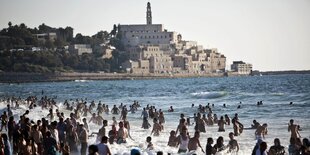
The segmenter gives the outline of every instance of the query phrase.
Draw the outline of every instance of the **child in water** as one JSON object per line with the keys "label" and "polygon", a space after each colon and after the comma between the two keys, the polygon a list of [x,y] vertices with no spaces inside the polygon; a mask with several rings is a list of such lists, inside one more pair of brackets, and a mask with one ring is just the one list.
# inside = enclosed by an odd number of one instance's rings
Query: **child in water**
{"label": "child in water", "polygon": [[154,148],[154,147],[151,141],[152,139],[149,135],[146,139],[147,144],[148,142],[147,147],[148,150],[153,150]]}

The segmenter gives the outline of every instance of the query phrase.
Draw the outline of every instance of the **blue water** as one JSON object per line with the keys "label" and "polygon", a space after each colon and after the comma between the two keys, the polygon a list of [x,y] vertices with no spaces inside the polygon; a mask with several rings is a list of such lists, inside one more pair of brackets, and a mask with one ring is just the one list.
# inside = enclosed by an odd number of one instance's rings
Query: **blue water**
{"label": "blue water", "polygon": [[233,106],[241,101],[244,104],[254,104],[258,101],[262,100],[266,104],[284,104],[291,101],[300,106],[305,106],[309,104],[310,96],[310,75],[279,75],[279,76],[245,77],[202,78],[174,79],[140,80],[108,81],[82,81],[37,83],[13,84],[0,84],[0,96],[8,96],[12,95],[24,97],[31,95],[41,95],[41,89],[50,96],[58,96],[57,101],[62,101],[66,99],[86,98],[97,101],[101,100],[110,103],[118,103],[122,102],[127,103],[137,100],[145,104],[152,104],[164,106],[173,103],[177,104],[182,107],[192,103],[201,104],[212,103],[216,105],[220,105],[224,104]]}
{"label": "blue water", "polygon": [[[143,107],[148,104],[153,105],[166,111],[172,104],[177,112],[173,113],[166,113],[166,119],[172,122],[164,126],[168,129],[175,129],[178,121],[179,113],[184,113],[188,116],[192,116],[193,113],[197,112],[196,108],[190,108],[193,103],[196,107],[200,104],[205,105],[208,103],[216,105],[212,110],[219,115],[229,114],[232,117],[234,113],[239,113],[240,119],[246,126],[250,126],[253,119],[257,119],[261,122],[269,123],[270,137],[265,140],[270,141],[272,146],[273,137],[282,137],[284,144],[288,144],[287,122],[293,117],[304,129],[301,133],[303,137],[309,137],[310,129],[310,74],[305,75],[288,75],[266,76],[242,77],[202,78],[159,79],[155,80],[135,80],[113,81],[81,81],[59,82],[35,83],[11,84],[0,84],[0,97],[9,96],[17,96],[26,97],[30,95],[41,95],[41,89],[46,94],[50,96],[57,96],[57,101],[62,102],[66,99],[86,98],[89,102],[93,100],[96,102],[101,101],[110,105],[123,103],[128,105],[137,99]],[[251,133],[245,134],[243,138],[239,137],[239,142],[245,145],[240,147],[244,150],[243,153],[246,154],[251,150],[254,141],[248,142],[247,140],[251,139],[255,131],[248,131]],[[139,119],[140,113],[129,116],[135,124],[140,124],[141,120]],[[263,106],[257,107],[256,105],[257,101],[263,101]],[[157,143],[166,143],[161,138]],[[239,102],[242,102],[240,109],[237,109]],[[221,134],[210,134],[214,137]],[[227,131],[224,137],[228,137]],[[293,105],[288,104],[293,101]],[[281,132],[277,130],[283,130],[284,133]],[[227,107],[223,108],[224,103]]]}

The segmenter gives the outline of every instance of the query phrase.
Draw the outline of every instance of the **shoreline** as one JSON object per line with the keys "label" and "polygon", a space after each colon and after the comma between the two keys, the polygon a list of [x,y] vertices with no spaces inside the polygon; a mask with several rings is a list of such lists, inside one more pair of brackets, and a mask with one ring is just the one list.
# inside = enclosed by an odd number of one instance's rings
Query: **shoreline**
{"label": "shoreline", "polygon": [[[66,81],[85,80],[143,80],[164,79],[187,78],[211,77],[229,77],[248,76],[252,76],[250,75],[239,74],[235,72],[215,73],[191,74],[167,74],[169,73],[161,74],[155,74],[151,73],[145,74],[118,73],[86,73],[74,72],[68,73],[64,72],[54,73],[38,73],[16,72],[0,72],[0,83],[20,83],[43,82],[62,82]],[[310,70],[305,70],[301,71],[272,71],[260,72],[263,76],[267,75],[302,74],[310,74]]]}
{"label": "shoreline", "polygon": [[200,74],[146,74],[138,74],[116,73],[79,73],[75,72],[71,73],[21,73],[12,72],[8,73],[0,73],[0,83],[19,83],[42,82],[61,82],[65,81],[86,80],[144,80],[161,79],[165,79],[170,78],[168,79],[177,78],[181,78],[204,77],[224,77],[225,75],[224,73],[220,73]]}

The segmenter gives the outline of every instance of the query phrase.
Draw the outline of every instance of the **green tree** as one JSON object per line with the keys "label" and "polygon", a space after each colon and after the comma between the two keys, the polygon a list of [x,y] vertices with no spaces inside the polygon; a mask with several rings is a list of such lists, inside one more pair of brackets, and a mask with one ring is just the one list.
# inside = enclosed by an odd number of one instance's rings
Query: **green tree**
{"label": "green tree", "polygon": [[53,49],[55,46],[53,42],[54,41],[48,40],[46,40],[44,46],[49,49]]}

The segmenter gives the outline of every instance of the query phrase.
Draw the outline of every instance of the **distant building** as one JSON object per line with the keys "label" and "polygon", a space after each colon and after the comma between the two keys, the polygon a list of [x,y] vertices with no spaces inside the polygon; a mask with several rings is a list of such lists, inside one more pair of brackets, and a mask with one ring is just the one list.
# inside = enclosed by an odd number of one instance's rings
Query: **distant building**
{"label": "distant building", "polygon": [[155,55],[151,56],[149,60],[150,66],[150,72],[153,73],[158,73],[156,74],[161,73],[159,74],[166,73],[170,73],[172,72],[172,68],[173,62],[171,61],[171,57],[167,55],[157,55],[153,56]]}
{"label": "distant building", "polygon": [[119,25],[119,32],[121,36],[121,40],[125,47],[125,48],[129,55],[129,60],[122,64],[123,68],[132,73],[147,73],[162,74],[166,73],[187,74],[201,74],[225,72],[226,62],[226,57],[215,49],[203,49],[203,45],[198,45],[196,41],[188,41],[182,40],[182,35],[175,32],[171,32],[164,30],[162,24],[152,24],[151,4],[147,2],[146,24],[134,25]]}
{"label": "distant building", "polygon": [[74,45],[70,45],[69,48],[69,52],[72,53],[79,55],[81,55],[85,53],[91,54],[92,53],[92,49],[90,45],[86,44],[72,44]]}
{"label": "distant building", "polygon": [[206,50],[207,55],[208,59],[208,60],[210,63],[210,70],[213,72],[219,72],[217,71],[225,72],[226,62],[226,58],[223,54],[219,53],[218,53],[217,49],[208,49],[210,50]]}
{"label": "distant building", "polygon": [[251,73],[252,69],[252,64],[246,63],[242,61],[233,61],[233,64],[231,65],[231,69],[233,72],[237,72],[238,74],[249,75]]}
{"label": "distant building", "polygon": [[149,60],[140,60],[136,61],[129,60],[125,61],[122,65],[122,69],[123,67],[128,73],[141,74],[146,74],[150,73],[149,68],[150,64],[149,66]]}
{"label": "distant building", "polygon": [[53,32],[51,33],[46,33],[38,34],[34,34],[34,35],[38,40],[43,42],[44,43],[48,40],[53,41],[54,42],[57,38],[57,34]]}
{"label": "distant building", "polygon": [[166,29],[165,31],[162,24],[152,24],[152,16],[150,2],[148,2],[147,5],[147,9],[146,24],[128,25],[119,25],[119,33],[121,33],[121,40],[123,44],[127,47],[141,45],[157,45],[161,44],[164,45],[168,45],[172,43],[176,43],[177,41],[177,33],[175,32],[168,32]]}
{"label": "distant building", "polygon": [[130,48],[129,51],[129,59],[133,60],[137,60],[144,59],[144,60],[148,59],[152,56],[157,56],[162,55],[165,53],[161,50],[160,50],[159,46],[137,46],[133,48]]}
{"label": "distant building", "polygon": [[115,51],[115,47],[108,45],[104,44],[100,44],[100,45],[95,46],[93,50],[94,52],[98,53],[102,53],[102,54],[101,58],[104,59],[108,59],[112,58],[112,53],[114,49]]}

